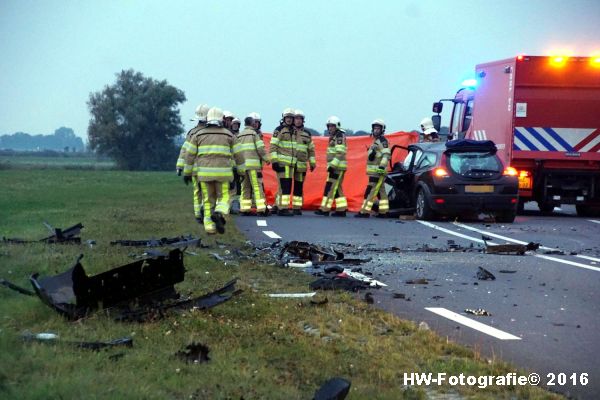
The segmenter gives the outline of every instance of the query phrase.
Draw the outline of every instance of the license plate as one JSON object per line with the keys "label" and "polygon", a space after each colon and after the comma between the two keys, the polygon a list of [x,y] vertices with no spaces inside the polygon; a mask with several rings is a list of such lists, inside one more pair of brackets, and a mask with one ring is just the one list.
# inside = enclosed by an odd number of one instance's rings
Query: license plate
{"label": "license plate", "polygon": [[466,185],[465,188],[465,193],[493,193],[494,191],[494,186],[492,185]]}

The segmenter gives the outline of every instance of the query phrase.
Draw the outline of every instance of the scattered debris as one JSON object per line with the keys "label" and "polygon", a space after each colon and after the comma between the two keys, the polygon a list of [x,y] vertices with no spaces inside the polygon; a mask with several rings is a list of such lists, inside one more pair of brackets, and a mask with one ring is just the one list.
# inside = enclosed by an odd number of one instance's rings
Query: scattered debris
{"label": "scattered debris", "polygon": [[51,234],[50,236],[37,240],[27,240],[16,238],[9,238],[3,237],[2,242],[10,244],[23,244],[41,242],[49,244],[61,243],[66,244],[77,244],[81,243],[81,238],[78,236],[81,230],[84,226],[80,223],[74,225],[65,229],[55,228],[46,222],[43,224],[50,230]]}
{"label": "scattered debris", "polygon": [[483,309],[479,308],[479,309],[472,310],[474,309],[465,309],[464,312],[468,314],[471,314],[477,316],[491,316],[492,314],[487,311]]}
{"label": "scattered debris", "polygon": [[111,241],[110,245],[116,245],[138,247],[155,247],[168,246],[175,247],[196,246],[200,246],[201,239],[195,237],[191,235],[185,236],[180,236],[169,238],[165,237],[160,239],[132,240],[126,240],[128,239]]}
{"label": "scattered debris", "polygon": [[210,357],[208,355],[210,350],[207,346],[200,343],[192,342],[191,344],[187,345],[184,349],[177,352],[175,356],[188,363],[194,364],[198,364],[210,361]]}
{"label": "scattered debris", "polygon": [[495,280],[496,278],[492,273],[485,269],[481,267],[478,267],[478,270],[476,275],[477,279],[482,280]]}
{"label": "scattered debris", "polygon": [[284,244],[279,254],[279,258],[283,263],[285,265],[289,265],[290,262],[295,263],[304,264],[304,262],[309,261],[314,265],[333,263],[349,264],[356,265],[371,261],[371,259],[353,259],[345,258],[343,253],[332,248],[326,248],[306,242],[292,241]]}
{"label": "scattered debris", "polygon": [[337,377],[329,380],[322,385],[315,393],[313,400],[344,400],[348,394],[351,386],[351,382],[347,380],[342,378]]}
{"label": "scattered debris", "polygon": [[400,299],[405,299],[406,297],[407,296],[403,293],[393,293],[393,298]]}
{"label": "scattered debris", "polygon": [[286,267],[295,268],[309,268],[313,266],[313,264],[311,261],[307,261],[305,262],[289,262],[285,264]]}
{"label": "scattered debris", "polygon": [[429,325],[426,322],[422,321],[421,321],[418,326],[418,330],[423,331],[429,331],[430,329]]}
{"label": "scattered debris", "polygon": [[404,283],[408,284],[429,284],[429,280],[425,278],[417,278],[419,279],[414,279],[408,280]]}
{"label": "scattered debris", "polygon": [[8,288],[18,292],[24,295],[33,296],[35,296],[35,293],[27,289],[23,288],[8,281],[4,279],[0,279],[0,285],[2,285]]}
{"label": "scattered debris", "polygon": [[435,300],[439,300],[444,298],[445,297],[440,295],[439,295],[432,296],[432,299]]}
{"label": "scattered debris", "polygon": [[[77,319],[85,316],[91,311],[101,308],[109,310],[116,309],[123,312],[116,318],[128,320],[131,316],[143,321],[148,315],[161,316],[163,311],[173,308],[208,308],[221,303],[236,294],[233,287],[236,280],[231,281],[222,288],[212,293],[192,299],[181,299],[179,294],[174,290],[174,284],[184,281],[185,269],[183,263],[183,252],[175,248],[166,256],[161,256],[136,261],[90,277],[86,273],[80,262],[83,256],[78,257],[73,267],[60,274],[40,279],[38,274],[34,274],[30,279],[36,293],[41,300],[56,311],[70,319]],[[226,292],[234,292],[227,296],[219,296]],[[174,302],[166,304],[169,299]],[[133,307],[128,303],[134,303]]]}
{"label": "scattered debris", "polygon": [[[340,273],[344,272],[344,268],[340,266],[330,266],[324,268],[324,272],[329,273]],[[357,270],[356,272],[358,272]]]}
{"label": "scattered debris", "polygon": [[311,299],[310,302],[313,305],[318,305],[316,306],[324,305],[328,303],[328,298],[326,297],[321,298]]}
{"label": "scattered debris", "polygon": [[52,333],[42,333],[34,334],[26,330],[21,336],[26,341],[33,341],[49,343],[61,343],[70,345],[79,348],[97,351],[101,349],[119,346],[128,347],[133,347],[133,339],[130,337],[125,337],[109,341],[88,342],[84,341],[60,341],[59,335]]}
{"label": "scattered debris", "polygon": [[373,294],[370,292],[366,292],[364,298],[365,302],[369,304],[373,304],[374,302]]}
{"label": "scattered debris", "polygon": [[544,254],[549,255],[565,255],[565,252],[557,249],[558,250],[548,250],[544,252]]}
{"label": "scattered debris", "polygon": [[515,273],[518,271],[514,270],[506,270],[502,269],[504,270],[500,270],[497,272],[502,273]]}
{"label": "scattered debris", "polygon": [[311,292],[309,293],[283,293],[267,294],[268,297],[275,298],[303,298],[312,297],[316,295],[316,292]]}
{"label": "scattered debris", "polygon": [[525,245],[521,244],[511,244],[491,245],[486,242],[491,239],[483,235],[482,234],[482,238],[486,247],[485,248],[485,252],[489,254],[509,254],[524,255],[526,251],[535,251],[539,249],[540,243],[529,242],[529,243]]}

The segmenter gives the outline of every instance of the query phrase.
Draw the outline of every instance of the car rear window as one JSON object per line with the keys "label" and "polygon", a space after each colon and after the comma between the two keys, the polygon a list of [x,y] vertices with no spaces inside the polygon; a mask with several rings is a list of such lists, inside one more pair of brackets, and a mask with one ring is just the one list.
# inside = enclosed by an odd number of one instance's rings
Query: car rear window
{"label": "car rear window", "polygon": [[487,152],[458,152],[458,153],[449,153],[449,163],[451,170],[460,175],[465,175],[474,172],[501,172],[501,164],[495,154]]}

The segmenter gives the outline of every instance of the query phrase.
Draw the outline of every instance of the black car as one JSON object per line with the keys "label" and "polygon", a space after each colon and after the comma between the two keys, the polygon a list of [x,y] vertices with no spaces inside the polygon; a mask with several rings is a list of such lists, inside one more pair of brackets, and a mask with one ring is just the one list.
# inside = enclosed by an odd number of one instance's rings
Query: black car
{"label": "black car", "polygon": [[494,213],[498,222],[513,222],[517,211],[518,199],[518,184],[517,171],[511,167],[505,167],[496,153],[497,149],[493,141],[477,141],[464,139],[435,143],[427,142],[413,144],[407,147],[397,146],[392,147],[392,154],[399,148],[407,150],[408,154],[404,160],[395,164],[385,180],[389,198],[391,212],[399,213],[413,209],[418,219],[429,220],[442,216],[487,213]]}

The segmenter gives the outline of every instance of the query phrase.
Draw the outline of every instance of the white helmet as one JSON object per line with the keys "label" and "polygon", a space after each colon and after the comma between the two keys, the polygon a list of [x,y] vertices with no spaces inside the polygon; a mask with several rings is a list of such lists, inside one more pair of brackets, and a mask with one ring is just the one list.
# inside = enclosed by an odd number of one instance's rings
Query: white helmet
{"label": "white helmet", "polygon": [[232,118],[233,120],[234,116],[234,115],[231,111],[225,110],[223,112],[223,118]]}
{"label": "white helmet", "polygon": [[296,109],[294,113],[294,116],[297,117],[302,117],[304,120],[305,116],[305,115],[303,111],[299,109]]}
{"label": "white helmet", "polygon": [[219,125],[219,127],[222,123],[224,113],[223,112],[220,108],[216,107],[211,107],[213,108],[210,108],[207,114],[207,124],[212,125]]}
{"label": "white helmet", "polygon": [[283,119],[284,118],[287,117],[293,117],[295,114],[295,110],[293,108],[287,107],[289,108],[285,108],[282,114]]}
{"label": "white helmet", "polygon": [[330,116],[327,120],[326,126],[331,124],[334,125],[338,128],[342,127],[341,126],[341,122],[340,119],[336,116]]}
{"label": "white helmet", "polygon": [[261,117],[259,113],[255,112],[252,112],[248,114],[247,117],[249,117],[255,120],[261,121]]}
{"label": "white helmet", "polygon": [[437,131],[434,127],[433,122],[431,118],[425,117],[427,118],[422,119],[421,123],[420,124],[424,134],[427,135],[434,133],[437,133]]}
{"label": "white helmet", "polygon": [[192,121],[196,121],[205,122],[209,108],[210,107],[206,104],[202,104],[197,106],[195,112],[195,116],[190,120]]}
{"label": "white helmet", "polygon": [[241,122],[239,118],[235,117],[232,121],[232,125],[233,123],[237,123],[240,124]]}
{"label": "white helmet", "polygon": [[385,132],[386,126],[386,125],[383,119],[376,119],[372,122],[371,126],[378,125],[382,127],[382,132]]}

